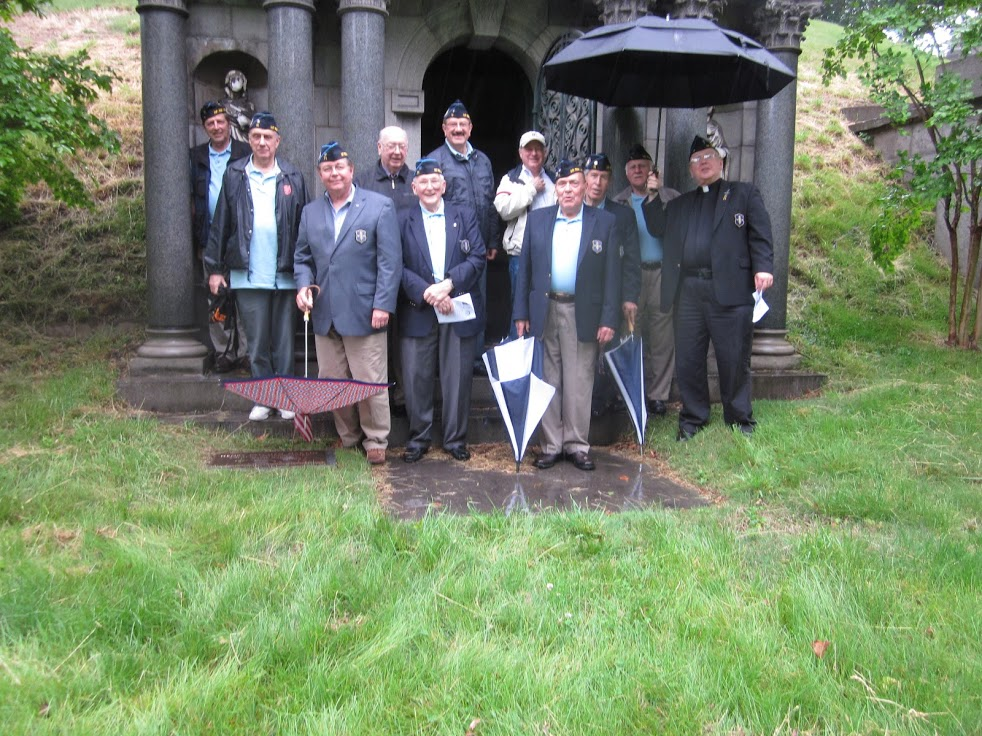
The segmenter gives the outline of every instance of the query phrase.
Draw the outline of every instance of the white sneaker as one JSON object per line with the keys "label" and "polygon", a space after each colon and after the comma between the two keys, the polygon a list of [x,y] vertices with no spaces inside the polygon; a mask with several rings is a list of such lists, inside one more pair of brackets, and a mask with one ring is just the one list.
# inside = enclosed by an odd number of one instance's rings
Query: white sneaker
{"label": "white sneaker", "polygon": [[256,404],[250,412],[249,417],[249,421],[262,421],[267,420],[271,412],[270,408]]}
{"label": "white sneaker", "polygon": [[286,420],[292,420],[295,416],[295,412],[287,410],[280,409],[279,413],[282,418]]}

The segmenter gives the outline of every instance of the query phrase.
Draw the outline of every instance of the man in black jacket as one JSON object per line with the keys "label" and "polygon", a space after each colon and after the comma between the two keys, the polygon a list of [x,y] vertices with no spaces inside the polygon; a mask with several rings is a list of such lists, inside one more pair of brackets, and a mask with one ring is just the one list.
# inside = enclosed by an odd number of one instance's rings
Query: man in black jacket
{"label": "man in black jacket", "polygon": [[[210,141],[191,148],[190,159],[192,194],[192,233],[196,259],[201,262],[207,244],[209,231],[217,204],[225,171],[229,162],[248,156],[250,152],[248,144],[231,139],[230,125],[224,106],[220,103],[212,101],[205,104],[200,111],[202,125]],[[223,373],[233,369],[246,354],[246,348],[244,336],[239,328],[239,344],[237,352],[226,354],[226,348],[229,344],[230,336],[223,323],[211,321],[206,292],[202,292],[199,297],[203,302],[198,311],[205,315],[205,326],[209,335],[209,350],[214,356],[213,368],[217,372]],[[207,275],[202,266],[202,271],[207,280]]]}
{"label": "man in black jacket", "polygon": [[[252,156],[232,162],[226,171],[205,255],[205,264],[209,274],[209,288],[214,295],[223,287],[234,289],[238,314],[247,337],[252,376],[256,378],[294,374],[295,303],[294,254],[302,209],[308,202],[307,188],[302,173],[291,164],[276,157],[280,136],[276,121],[269,112],[260,112],[252,118],[248,135]],[[270,408],[256,405],[250,414],[251,421],[262,421],[270,416]],[[279,411],[284,418],[292,418],[292,412]]]}
{"label": "man in black jacket", "polygon": [[[682,401],[677,440],[686,441],[707,424],[710,412],[707,366],[708,345],[712,339],[717,361],[724,422],[751,435],[756,423],[752,413],[750,364],[753,327],[754,292],[765,290],[773,284],[773,251],[770,220],[759,191],[752,184],[722,180],[723,158],[707,139],[696,136],[690,148],[690,172],[698,187],[665,204],[657,198],[644,206],[647,227],[654,236],[663,237],[662,310],[675,309],[676,374]],[[660,187],[658,177],[652,173],[648,184],[653,189]]]}

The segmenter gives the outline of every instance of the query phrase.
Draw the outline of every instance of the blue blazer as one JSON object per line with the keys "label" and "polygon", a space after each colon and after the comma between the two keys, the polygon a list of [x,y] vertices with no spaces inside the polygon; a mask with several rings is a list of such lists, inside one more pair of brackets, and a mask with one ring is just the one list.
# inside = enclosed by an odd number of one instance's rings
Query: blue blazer
{"label": "blue blazer", "polygon": [[364,336],[378,332],[371,327],[371,315],[374,308],[394,314],[402,271],[402,262],[398,223],[393,203],[387,197],[356,187],[354,197],[335,242],[333,216],[326,194],[307,205],[302,213],[294,261],[294,273],[298,289],[316,284],[321,290],[316,294],[312,316],[315,335],[326,335],[333,325],[338,334],[349,336]]}
{"label": "blue blazer", "polygon": [[[444,200],[446,236],[445,272],[455,285],[451,296],[455,297],[470,293],[475,309],[476,319],[453,323],[454,330],[459,337],[473,337],[484,330],[486,313],[483,293],[478,287],[480,277],[486,266],[486,250],[472,209],[456,205]],[[434,281],[432,261],[426,236],[421,208],[417,205],[406,209],[400,216],[403,267],[402,284],[398,308],[399,334],[408,337],[421,337],[429,334],[437,323],[435,309],[423,300],[423,293]]]}
{"label": "blue blazer", "polygon": [[[598,327],[605,326],[616,330],[620,321],[620,289],[621,269],[620,246],[616,238],[617,220],[613,214],[584,205],[582,232],[578,256],[575,291],[575,312],[578,341],[595,343]],[[552,240],[559,205],[554,205],[529,212],[523,243],[513,305],[513,321],[530,320],[531,335],[542,337],[548,306],[548,293],[551,288]]]}

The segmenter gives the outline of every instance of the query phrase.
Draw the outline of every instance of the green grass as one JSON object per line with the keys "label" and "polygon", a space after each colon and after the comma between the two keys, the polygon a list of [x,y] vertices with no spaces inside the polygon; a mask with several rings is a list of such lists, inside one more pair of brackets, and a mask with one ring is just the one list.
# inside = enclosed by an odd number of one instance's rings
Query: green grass
{"label": "green grass", "polygon": [[[699,510],[427,518],[417,523],[397,522],[384,511],[361,456],[341,450],[336,470],[209,471],[202,462],[208,451],[280,447],[288,442],[163,424],[118,405],[113,385],[141,336],[143,287],[138,153],[131,147],[107,163],[94,212],[69,213],[39,199],[19,226],[0,235],[0,721],[3,734],[463,734],[477,717],[476,734],[976,734],[982,732],[982,493],[982,368],[977,353],[944,348],[946,269],[921,241],[887,275],[870,263],[866,231],[882,189],[881,168],[835,116],[842,97],[810,92],[799,100],[788,327],[807,367],[829,373],[828,390],[804,401],[754,403],[761,427],[750,441],[714,423],[687,444],[675,444],[671,420],[653,422],[648,443],[677,475],[718,495],[719,503]],[[811,24],[802,64],[808,56],[822,26]],[[815,641],[830,642],[822,658],[812,651]],[[102,319],[86,324],[79,318],[95,310]]]}

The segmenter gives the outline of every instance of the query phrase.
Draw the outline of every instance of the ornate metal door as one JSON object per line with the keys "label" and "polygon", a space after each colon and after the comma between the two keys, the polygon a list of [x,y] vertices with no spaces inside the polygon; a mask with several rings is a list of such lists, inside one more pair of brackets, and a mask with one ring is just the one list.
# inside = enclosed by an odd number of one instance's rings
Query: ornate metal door
{"label": "ornate metal door", "polygon": [[[546,167],[554,171],[560,158],[566,157],[581,162],[594,150],[596,134],[597,102],[552,91],[546,87],[543,70],[540,66],[535,92],[534,109],[534,127],[545,135],[549,148]],[[543,60],[543,64],[583,33],[571,30],[554,41]]]}

